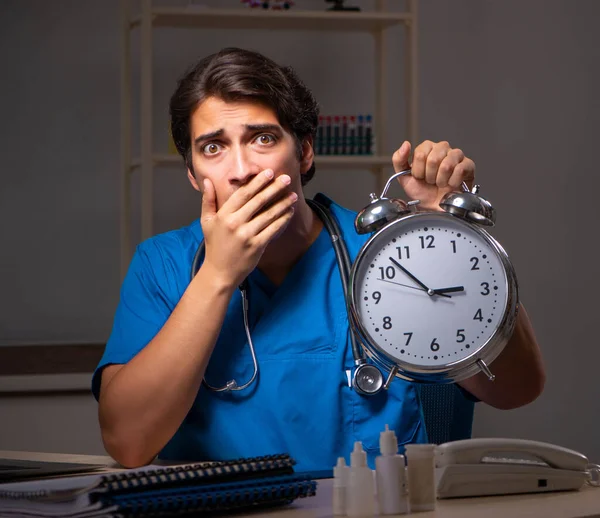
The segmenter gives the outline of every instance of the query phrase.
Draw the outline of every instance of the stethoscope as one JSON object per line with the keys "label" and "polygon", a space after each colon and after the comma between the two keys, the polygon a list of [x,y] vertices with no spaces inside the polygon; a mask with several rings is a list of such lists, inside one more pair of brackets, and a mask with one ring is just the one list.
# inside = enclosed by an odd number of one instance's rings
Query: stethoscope
{"label": "stethoscope", "polygon": [[[351,267],[351,261],[338,224],[335,218],[329,209],[329,200],[318,193],[314,200],[306,199],[308,204],[321,220],[331,239],[339,269],[344,294],[348,294],[348,285]],[[363,395],[373,395],[379,393],[383,388],[388,386],[391,380],[384,381],[382,372],[376,365],[367,362],[364,353],[357,343],[355,333],[350,325],[350,338],[355,367],[351,377],[351,385],[359,393]],[[221,392],[240,391],[250,386],[256,379],[259,369],[248,321],[248,283],[245,279],[239,287],[242,298],[244,326],[253,362],[254,369],[251,378],[245,383],[239,386],[235,379],[229,381],[221,387],[213,387],[203,378],[203,384],[212,391]],[[205,248],[204,241],[201,241],[195,254],[192,264],[190,280],[194,278],[201,265],[201,259]],[[351,318],[348,302],[346,297],[346,308],[348,312],[348,317]]]}

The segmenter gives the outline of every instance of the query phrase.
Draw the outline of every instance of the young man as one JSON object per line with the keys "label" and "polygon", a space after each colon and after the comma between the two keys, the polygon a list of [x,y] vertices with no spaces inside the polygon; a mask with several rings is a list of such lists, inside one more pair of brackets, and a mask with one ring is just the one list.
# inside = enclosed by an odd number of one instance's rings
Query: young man
{"label": "young man", "polygon": [[[353,367],[345,302],[332,244],[323,224],[304,199],[302,187],[314,174],[313,140],[319,111],[312,95],[290,68],[283,68],[262,55],[238,49],[227,49],[202,60],[182,78],[170,102],[173,139],[185,162],[192,187],[203,193],[201,219],[184,228],[154,237],[139,245],[124,283],[112,333],[92,382],[106,451],[125,466],[139,466],[159,457],[183,461],[232,458],[287,452],[298,461],[298,470],[330,470],[338,456],[347,455],[356,439],[362,441],[371,459],[377,453],[379,433],[387,423],[397,434],[400,443],[427,441],[414,384],[394,379],[389,390],[372,397],[361,396],[348,386],[345,371]],[[495,382],[477,374],[460,385],[476,398],[501,408],[512,408],[534,400],[543,389],[544,373],[538,348],[527,315],[521,309],[514,336],[494,364]],[[475,163],[446,142],[425,141],[415,149],[411,176],[401,178],[406,195],[435,211],[443,194],[474,180]],[[244,282],[248,297],[248,323],[261,374],[244,391],[213,391],[234,379],[239,387],[252,378],[253,368],[238,286]],[[331,203],[352,260],[366,239],[353,231],[354,213]],[[392,157],[396,171],[408,168],[411,145],[405,141]],[[199,272],[190,280],[193,258],[202,239],[206,246]]]}

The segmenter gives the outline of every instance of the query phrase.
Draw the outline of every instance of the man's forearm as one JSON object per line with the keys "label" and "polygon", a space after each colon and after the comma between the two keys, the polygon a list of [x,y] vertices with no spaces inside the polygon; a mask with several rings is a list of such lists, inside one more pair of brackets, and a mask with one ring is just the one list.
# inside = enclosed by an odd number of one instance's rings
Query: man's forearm
{"label": "man's forearm", "polygon": [[137,466],[150,462],[172,437],[191,408],[201,384],[206,367],[220,331],[234,287],[216,284],[210,272],[204,266],[199,271],[162,329],[149,344],[107,381],[103,380],[100,396],[99,417],[103,438],[107,451],[117,460],[127,466]]}
{"label": "man's forearm", "polygon": [[501,409],[510,409],[522,406],[535,400],[542,392],[545,382],[545,371],[539,347],[537,343],[533,329],[524,307],[520,306],[515,329],[512,336],[499,356],[491,363],[490,368],[495,376],[495,381],[490,381],[484,373],[480,373],[459,383],[462,387],[482,401]]}

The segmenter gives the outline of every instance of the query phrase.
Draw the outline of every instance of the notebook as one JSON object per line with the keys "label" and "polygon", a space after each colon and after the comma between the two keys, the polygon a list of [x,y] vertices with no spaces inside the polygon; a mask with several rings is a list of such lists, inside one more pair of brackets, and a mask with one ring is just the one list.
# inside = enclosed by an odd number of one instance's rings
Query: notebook
{"label": "notebook", "polygon": [[0,517],[28,516],[33,517],[90,518],[102,516],[123,517],[159,517],[225,513],[229,512],[286,505],[298,498],[315,496],[317,484],[308,474],[294,473],[294,460],[285,454],[242,459],[171,466],[155,466],[109,474],[101,474],[9,484],[0,484]]}
{"label": "notebook", "polygon": [[42,478],[86,472],[88,473],[100,470],[105,470],[106,466],[100,466],[96,464],[89,464],[57,462],[26,460],[20,460],[0,458],[0,483],[16,481],[21,479]]}

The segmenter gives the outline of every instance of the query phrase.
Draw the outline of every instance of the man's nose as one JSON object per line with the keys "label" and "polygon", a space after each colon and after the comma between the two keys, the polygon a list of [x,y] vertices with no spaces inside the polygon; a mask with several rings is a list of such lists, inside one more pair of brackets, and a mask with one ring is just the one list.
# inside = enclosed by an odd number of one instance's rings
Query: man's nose
{"label": "man's nose", "polygon": [[250,181],[253,177],[260,173],[260,167],[253,159],[251,153],[250,153],[242,147],[234,151],[232,170],[230,176],[230,182],[237,184],[239,186],[243,185]]}

